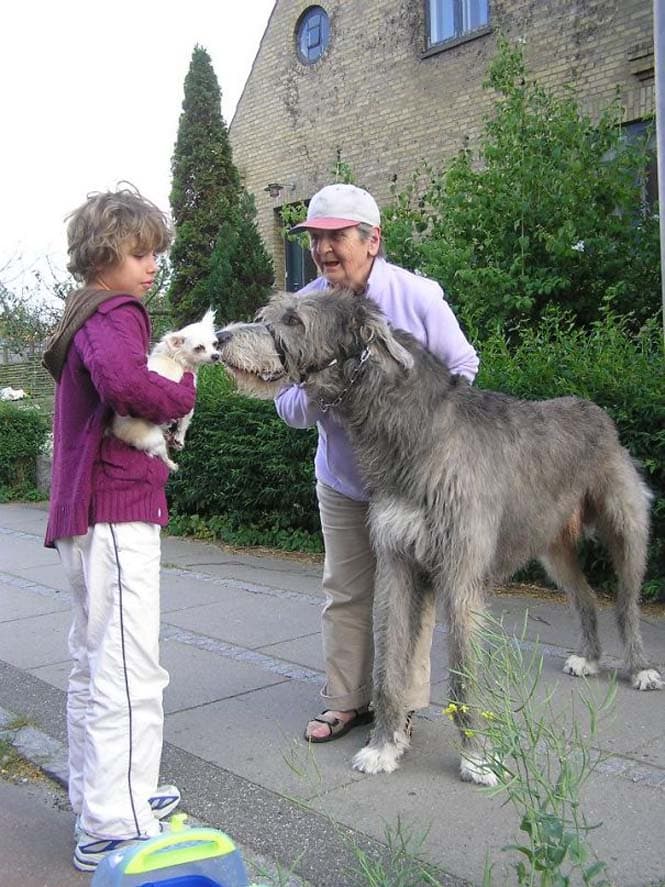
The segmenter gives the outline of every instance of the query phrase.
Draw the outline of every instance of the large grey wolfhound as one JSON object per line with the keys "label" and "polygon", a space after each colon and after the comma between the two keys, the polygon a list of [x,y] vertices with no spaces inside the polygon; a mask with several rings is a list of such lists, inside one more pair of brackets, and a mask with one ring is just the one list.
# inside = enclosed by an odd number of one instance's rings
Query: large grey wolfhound
{"label": "large grey wolfhound", "polygon": [[374,612],[375,652],[373,699],[375,723],[369,744],[354,756],[354,767],[368,773],[391,772],[409,743],[403,694],[409,657],[419,633],[424,600],[433,593],[443,601],[449,630],[451,698],[456,704],[462,737],[461,778],[490,785],[497,781],[474,734],[473,705],[466,706],[465,676],[472,666],[473,635],[487,582],[507,577],[536,558],[572,601],[581,621],[579,648],[566,660],[564,671],[575,676],[597,674],[600,652],[594,595],[580,568],[575,545],[583,534],[594,531],[607,547],[619,580],[616,615],[632,685],[639,690],[663,688],[661,676],[646,663],[639,625],[639,597],[645,566],[650,495],[627,451],[620,445],[613,421],[594,403],[574,397],[529,402],[476,388],[454,375],[407,332],[392,329],[370,299],[339,290],[300,296],[279,293],[261,310],[256,323],[231,325],[218,333],[222,359],[245,393],[272,398],[284,384],[299,383],[324,412],[333,408],[348,430],[370,495],[369,524],[377,561]]}

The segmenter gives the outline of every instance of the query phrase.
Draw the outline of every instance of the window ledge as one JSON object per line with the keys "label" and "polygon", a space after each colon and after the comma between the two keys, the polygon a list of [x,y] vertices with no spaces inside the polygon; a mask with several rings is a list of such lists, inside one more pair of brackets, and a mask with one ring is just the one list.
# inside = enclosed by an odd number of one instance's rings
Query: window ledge
{"label": "window ledge", "polygon": [[421,59],[425,59],[463,44],[467,43],[491,33],[493,30],[491,26],[487,25],[457,37],[433,45],[421,54]]}

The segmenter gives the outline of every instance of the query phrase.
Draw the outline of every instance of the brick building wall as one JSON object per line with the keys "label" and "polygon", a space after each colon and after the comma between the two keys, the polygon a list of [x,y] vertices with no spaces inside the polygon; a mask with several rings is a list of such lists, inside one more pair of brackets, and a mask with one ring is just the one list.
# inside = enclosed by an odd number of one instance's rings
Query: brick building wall
{"label": "brick building wall", "polygon": [[[297,56],[295,34],[300,15],[313,4],[307,0],[277,0],[229,130],[235,160],[248,190],[255,195],[260,233],[275,260],[277,286],[283,285],[284,251],[276,210],[282,205],[306,199],[330,180],[338,154],[350,165],[357,183],[371,190],[380,206],[389,202],[392,182],[402,188],[423,159],[439,166],[468,140],[472,146],[492,105],[491,94],[481,87],[488,65],[495,52],[497,32],[523,43],[529,73],[547,87],[558,88],[574,83],[583,106],[592,113],[609,103],[619,88],[627,122],[639,120],[654,109],[652,1],[644,0],[490,0],[490,31],[440,51],[427,53],[425,0],[319,0],[331,20],[329,48],[317,63],[306,65]],[[284,186],[276,198],[264,190],[270,182]]]}

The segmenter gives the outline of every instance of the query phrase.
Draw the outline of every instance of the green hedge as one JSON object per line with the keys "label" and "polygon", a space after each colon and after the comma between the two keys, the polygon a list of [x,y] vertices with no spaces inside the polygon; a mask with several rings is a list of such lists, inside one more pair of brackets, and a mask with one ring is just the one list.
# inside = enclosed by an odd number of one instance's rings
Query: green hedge
{"label": "green hedge", "polygon": [[36,458],[45,446],[50,429],[50,419],[36,407],[0,401],[0,500],[23,498],[34,498],[36,494]]}
{"label": "green hedge", "polygon": [[316,430],[301,431],[290,428],[277,416],[273,402],[255,401],[237,394],[221,369],[213,368],[200,374],[197,406],[185,449],[178,457],[180,468],[170,479],[168,490],[172,513],[170,532],[194,532],[198,535],[208,535],[236,545],[269,545],[289,550],[322,551],[322,546],[314,486],[313,459],[316,443]]}
{"label": "green hedge", "polygon": [[[277,417],[273,403],[256,401],[237,395],[222,370],[214,367],[201,375],[197,409],[180,462],[181,469],[170,481],[169,490],[173,514],[171,532],[189,532],[221,539],[232,544],[268,545],[292,550],[321,551],[321,540],[312,466],[317,432],[290,429]],[[477,347],[482,357],[477,385],[531,399],[573,394],[589,398],[606,408],[618,424],[623,443],[639,461],[655,497],[652,510],[653,526],[646,597],[665,599],[665,361],[662,344],[662,330],[656,322],[645,325],[637,335],[629,333],[627,323],[608,312],[586,332],[575,327],[570,320],[552,310],[547,312],[536,329],[513,330],[510,345],[499,332]],[[600,549],[587,544],[582,552],[593,583],[613,587],[613,573]]]}

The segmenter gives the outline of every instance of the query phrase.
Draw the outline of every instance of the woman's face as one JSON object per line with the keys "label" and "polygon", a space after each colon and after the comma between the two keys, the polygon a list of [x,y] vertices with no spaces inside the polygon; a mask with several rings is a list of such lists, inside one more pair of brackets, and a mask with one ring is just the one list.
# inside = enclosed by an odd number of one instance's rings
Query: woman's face
{"label": "woman's face", "polygon": [[373,261],[378,252],[380,244],[380,229],[376,227],[367,239],[362,239],[356,226],[333,230],[309,229],[310,245],[312,257],[319,271],[331,284],[348,287],[358,292],[364,289],[372,267]]}

